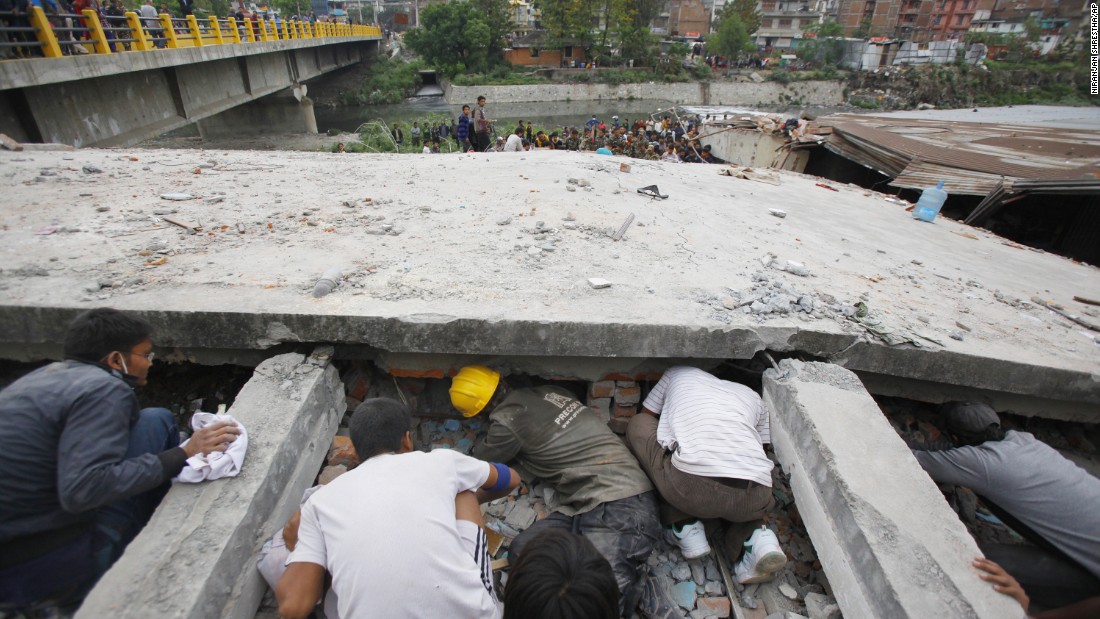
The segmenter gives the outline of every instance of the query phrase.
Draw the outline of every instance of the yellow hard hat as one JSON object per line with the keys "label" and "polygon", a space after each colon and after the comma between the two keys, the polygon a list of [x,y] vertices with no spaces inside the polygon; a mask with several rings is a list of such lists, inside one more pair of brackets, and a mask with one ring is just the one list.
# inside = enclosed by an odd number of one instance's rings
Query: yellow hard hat
{"label": "yellow hard hat", "polygon": [[453,379],[449,392],[453,406],[466,417],[472,417],[478,414],[488,403],[496,391],[500,378],[500,373],[484,366],[474,365],[463,367]]}

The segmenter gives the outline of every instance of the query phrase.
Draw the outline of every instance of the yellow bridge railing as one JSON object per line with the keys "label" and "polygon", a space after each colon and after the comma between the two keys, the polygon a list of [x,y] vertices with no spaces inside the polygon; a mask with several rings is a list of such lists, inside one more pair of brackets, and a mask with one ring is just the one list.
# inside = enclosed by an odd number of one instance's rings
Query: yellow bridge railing
{"label": "yellow bridge railing", "polygon": [[6,36],[0,45],[17,52],[16,57],[43,56],[54,59],[67,55],[102,54],[290,40],[344,37],[382,37],[382,30],[375,26],[277,19],[247,18],[243,19],[210,17],[202,19],[189,15],[184,18],[175,18],[167,14],[145,18],[134,12],[127,12],[124,17],[109,17],[87,8],[80,15],[72,14],[48,13],[38,6],[32,6],[26,16],[29,25],[1,28]]}

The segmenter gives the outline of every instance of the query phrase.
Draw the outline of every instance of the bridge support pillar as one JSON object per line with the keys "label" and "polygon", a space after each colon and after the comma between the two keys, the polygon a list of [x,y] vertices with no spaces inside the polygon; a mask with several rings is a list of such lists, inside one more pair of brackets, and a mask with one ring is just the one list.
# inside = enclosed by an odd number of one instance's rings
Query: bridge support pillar
{"label": "bridge support pillar", "polygon": [[196,122],[201,138],[222,138],[237,135],[251,135],[267,133],[317,133],[318,129],[312,100],[307,97],[297,100],[288,89],[200,120]]}

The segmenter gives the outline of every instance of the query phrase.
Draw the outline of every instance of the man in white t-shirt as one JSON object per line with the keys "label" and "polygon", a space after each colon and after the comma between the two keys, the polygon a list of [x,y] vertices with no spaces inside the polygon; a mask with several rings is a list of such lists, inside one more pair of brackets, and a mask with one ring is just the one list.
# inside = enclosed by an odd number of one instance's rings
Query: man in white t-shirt
{"label": "man in white t-shirt", "polygon": [[513,134],[509,136],[503,148],[503,152],[520,152],[524,151],[523,144],[523,127],[517,127]]}
{"label": "man in white t-shirt", "polygon": [[773,462],[766,456],[763,445],[770,442],[769,414],[759,395],[744,385],[722,380],[696,367],[676,367],[668,369],[643,403],[643,411],[629,421],[626,442],[662,497],[661,523],[672,526],[667,534],[689,560],[711,552],[700,518],[718,518],[728,522],[723,544],[730,560],[738,560],[734,576],[743,584],[768,581],[787,561],[774,533],[765,527],[762,519],[774,505],[771,487]]}
{"label": "man in white t-shirt", "polygon": [[367,399],[355,412],[349,425],[350,437],[362,463],[314,493],[302,507],[297,543],[276,589],[281,617],[305,618],[322,596],[325,573],[330,572],[341,618],[430,616],[454,618],[496,618],[500,613],[487,554],[479,503],[505,496],[519,484],[519,475],[507,466],[481,461],[451,450],[415,452],[409,432],[412,417],[405,406],[391,399]]}

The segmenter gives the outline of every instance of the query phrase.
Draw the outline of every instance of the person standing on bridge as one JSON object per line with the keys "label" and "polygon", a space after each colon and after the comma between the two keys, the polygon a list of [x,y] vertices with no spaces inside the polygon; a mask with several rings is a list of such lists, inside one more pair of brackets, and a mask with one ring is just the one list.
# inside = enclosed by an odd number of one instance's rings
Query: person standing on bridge
{"label": "person standing on bridge", "polygon": [[476,139],[475,147],[478,152],[484,152],[490,147],[490,134],[492,130],[493,119],[489,118],[485,105],[487,101],[485,95],[477,97],[477,108],[474,112],[473,120]]}
{"label": "person standing on bridge", "polygon": [[193,14],[193,4],[194,0],[179,0],[181,16],[185,17]]}
{"label": "person standing on bridge", "polygon": [[70,323],[63,342],[65,359],[29,373],[0,392],[0,494],[0,608],[20,612],[30,608],[55,607],[63,611],[79,602],[146,523],[189,457],[226,449],[240,432],[234,422],[219,422],[196,431],[184,447],[179,446],[180,434],[172,413],[164,408],[141,409],[133,387],[145,385],[153,357],[152,329],[146,321],[106,307],[83,312]]}

